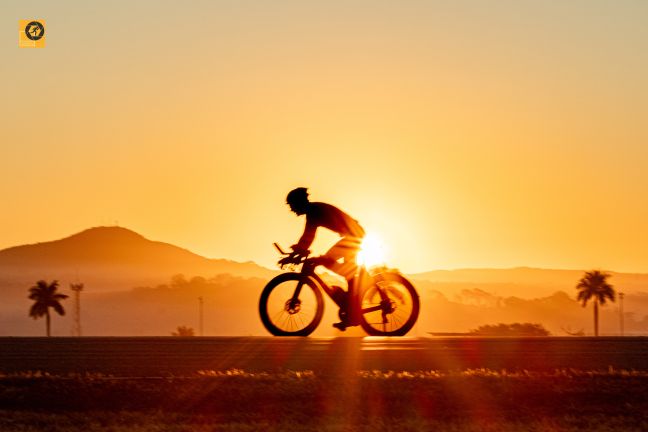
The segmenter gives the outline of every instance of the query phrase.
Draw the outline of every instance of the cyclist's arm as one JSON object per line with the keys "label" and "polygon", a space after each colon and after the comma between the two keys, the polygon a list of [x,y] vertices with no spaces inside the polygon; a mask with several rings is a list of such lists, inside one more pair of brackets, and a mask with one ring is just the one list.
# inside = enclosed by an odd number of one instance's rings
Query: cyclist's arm
{"label": "cyclist's arm", "polygon": [[312,243],[314,239],[317,227],[315,224],[308,220],[307,220],[304,232],[299,240],[297,244],[293,245],[292,248],[295,252],[303,252],[308,250]]}

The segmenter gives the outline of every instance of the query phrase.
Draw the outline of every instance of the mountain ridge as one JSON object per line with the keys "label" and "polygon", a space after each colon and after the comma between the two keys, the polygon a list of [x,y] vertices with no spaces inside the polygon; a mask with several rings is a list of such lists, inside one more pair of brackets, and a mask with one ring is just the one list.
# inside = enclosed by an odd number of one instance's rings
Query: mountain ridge
{"label": "mountain ridge", "polygon": [[[503,269],[471,269],[439,270],[409,275],[413,280],[435,285],[437,289],[443,289],[449,292],[457,293],[468,286],[472,288],[478,288],[501,295],[513,295],[529,298],[549,295],[556,291],[575,292],[575,287],[586,270],[554,269],[548,269],[529,267],[514,267]],[[638,273],[627,273],[608,271],[611,276],[609,280],[618,292],[632,293],[648,292],[648,274]]]}
{"label": "mountain ridge", "polygon": [[90,228],[60,239],[10,247],[0,251],[0,285],[16,285],[33,282],[39,279],[56,279],[64,282],[78,279],[100,291],[128,289],[135,286],[163,283],[175,274],[211,276],[226,273],[242,277],[268,278],[273,276],[276,272],[251,262],[242,263],[225,259],[214,259],[203,257],[188,250],[168,243],[150,240],[140,234],[126,228],[101,226]]}

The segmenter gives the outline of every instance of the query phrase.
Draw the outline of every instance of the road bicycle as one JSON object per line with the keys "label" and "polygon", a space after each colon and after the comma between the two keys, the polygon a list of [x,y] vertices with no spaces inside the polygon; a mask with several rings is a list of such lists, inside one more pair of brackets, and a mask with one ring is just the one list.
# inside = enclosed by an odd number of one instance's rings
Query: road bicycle
{"label": "road bicycle", "polygon": [[[323,290],[339,308],[339,318],[349,326],[360,325],[367,334],[374,336],[402,336],[412,329],[419,315],[420,305],[419,297],[413,285],[397,271],[383,267],[370,270],[360,265],[354,279],[352,295],[338,286],[329,286],[314,270],[323,263],[322,257],[309,257],[310,252],[299,254],[292,252],[284,252],[277,243],[273,244],[284,258],[279,261],[280,267],[290,266],[290,271],[280,274],[267,283],[261,294],[259,305],[260,318],[266,329],[275,336],[308,336],[317,328],[321,321],[324,310]],[[301,271],[296,270],[301,264]]]}

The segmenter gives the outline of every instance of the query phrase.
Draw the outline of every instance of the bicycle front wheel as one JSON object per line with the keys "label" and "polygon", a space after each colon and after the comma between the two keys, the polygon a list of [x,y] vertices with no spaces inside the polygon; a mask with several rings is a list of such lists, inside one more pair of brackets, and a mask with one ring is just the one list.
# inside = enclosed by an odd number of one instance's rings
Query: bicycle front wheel
{"label": "bicycle front wheel", "polygon": [[261,319],[266,329],[275,336],[308,336],[317,328],[322,318],[324,307],[324,303],[320,288],[311,278],[297,273],[284,273],[272,279],[266,286],[261,295],[259,303],[259,311]]}
{"label": "bicycle front wheel", "polygon": [[362,294],[361,301],[361,326],[366,333],[373,336],[404,336],[414,325],[418,318],[420,307],[419,297],[413,285],[403,276],[395,272],[385,272],[373,276],[374,284],[366,289]]}

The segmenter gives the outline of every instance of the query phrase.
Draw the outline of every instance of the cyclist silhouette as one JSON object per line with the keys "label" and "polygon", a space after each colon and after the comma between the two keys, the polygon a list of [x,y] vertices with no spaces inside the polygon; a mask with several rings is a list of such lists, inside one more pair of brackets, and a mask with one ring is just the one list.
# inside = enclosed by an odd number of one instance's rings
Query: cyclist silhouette
{"label": "cyclist silhouette", "polygon": [[[291,247],[295,254],[300,255],[306,254],[314,239],[318,227],[323,227],[339,234],[342,238],[327,252],[318,259],[320,264],[345,278],[347,282],[349,298],[352,294],[354,277],[358,268],[356,259],[365,231],[358,222],[346,213],[334,206],[326,203],[309,201],[307,188],[300,187],[291,191],[287,196],[286,201],[292,211],[297,215],[306,215],[306,223],[304,231],[298,242]],[[341,330],[346,328],[348,323],[340,322],[332,325]],[[282,261],[289,263],[292,258],[286,258]]]}

